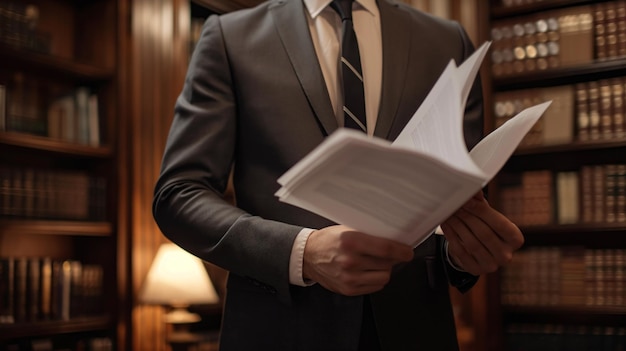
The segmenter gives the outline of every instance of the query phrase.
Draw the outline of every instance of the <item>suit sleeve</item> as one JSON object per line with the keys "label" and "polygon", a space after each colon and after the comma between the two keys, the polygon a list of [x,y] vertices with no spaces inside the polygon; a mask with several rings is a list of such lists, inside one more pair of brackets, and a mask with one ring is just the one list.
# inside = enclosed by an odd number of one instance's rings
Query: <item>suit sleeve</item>
{"label": "suit sleeve", "polygon": [[203,32],[192,57],[183,89],[176,102],[173,122],[171,126],[163,156],[160,175],[155,186],[152,210],[154,219],[165,236],[193,254],[251,281],[253,285],[275,294],[284,301],[289,301],[289,257],[294,240],[301,227],[264,219],[250,214],[224,200],[223,196],[233,164],[237,141],[237,106],[228,57],[219,16],[211,16],[204,25]]}

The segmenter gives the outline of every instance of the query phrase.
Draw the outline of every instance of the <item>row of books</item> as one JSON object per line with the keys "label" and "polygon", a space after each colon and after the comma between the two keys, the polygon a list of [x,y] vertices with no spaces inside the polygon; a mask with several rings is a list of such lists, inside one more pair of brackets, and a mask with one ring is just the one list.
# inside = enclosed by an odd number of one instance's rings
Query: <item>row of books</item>
{"label": "row of books", "polygon": [[93,146],[101,146],[100,110],[97,94],[91,92],[89,88],[82,86],[62,94],[49,97],[44,84],[34,79],[26,77],[20,73],[15,73],[7,86],[0,86],[0,131],[9,131],[44,136],[69,142]]}
{"label": "row of books", "polygon": [[574,88],[570,85],[552,87],[499,92],[494,94],[493,103],[493,108],[495,119],[495,127],[497,128],[526,108],[533,106],[539,103],[552,100],[552,104],[519,144],[519,149],[542,145],[554,145],[571,143],[575,139],[574,130],[575,111],[574,106]]}
{"label": "row of books", "polygon": [[576,246],[567,247],[533,247],[519,251],[510,263],[501,270],[501,301],[503,305],[526,306],[591,306],[626,307],[626,249],[593,249]]}
{"label": "row of books", "polygon": [[621,0],[602,3],[594,4],[594,28],[595,58],[600,61],[626,57],[626,1]]}
{"label": "row of books", "polygon": [[561,67],[565,67],[594,62],[593,6],[587,5],[540,12],[528,15],[494,21],[491,31],[491,38],[493,42],[491,57],[491,69],[494,77],[507,77]]}
{"label": "row of books", "polygon": [[65,337],[64,340],[45,338],[29,339],[9,342],[5,345],[0,345],[0,350],[5,351],[70,351],[74,350],[81,351],[114,351],[113,341],[110,337],[102,336],[97,336],[95,337],[80,338],[75,340]]}
{"label": "row of books", "polygon": [[0,3],[0,43],[12,46],[46,53],[50,53],[51,39],[48,33],[39,30],[38,25],[40,13],[38,5],[21,1],[16,1],[2,0]]}
{"label": "row of books", "polygon": [[0,171],[0,217],[9,218],[49,219],[58,220],[81,220],[102,221],[106,219],[106,195],[107,185],[104,177],[89,174],[83,171],[43,169],[16,167],[3,167]]}
{"label": "row of books", "polygon": [[573,142],[602,141],[612,141],[623,140],[626,136],[626,77],[616,77],[614,78],[553,87],[501,92],[494,95],[494,112],[497,126],[502,124],[524,109],[539,102],[551,100],[554,102],[543,116],[526,136],[520,144],[520,148],[536,146],[566,144]]}
{"label": "row of books", "polygon": [[608,79],[575,84],[576,95],[575,102],[577,116],[576,119],[577,139],[581,141],[596,140],[608,140],[623,139],[626,134],[625,117],[625,86],[626,80],[623,76],[618,78]]}
{"label": "row of books", "polygon": [[88,316],[98,316],[104,314],[103,299],[103,269],[100,265],[92,264],[85,264],[80,261],[67,259],[63,260],[46,257],[0,257],[0,324],[27,323],[52,320],[70,320],[74,318]]}
{"label": "row of books", "polygon": [[492,57],[492,72],[495,77],[507,77],[559,67],[567,67],[626,57],[626,1],[616,0],[589,5],[564,8],[495,21],[491,31],[491,38],[493,42]]}
{"label": "row of books", "polygon": [[496,0],[492,1],[493,5],[502,6],[506,8],[513,8],[522,6],[527,5],[539,3],[549,3],[555,1],[553,0]]}
{"label": "row of books", "polygon": [[626,164],[611,164],[609,165],[600,165],[584,166],[575,171],[552,172],[547,170],[528,171],[517,174],[503,174],[498,178],[501,186],[499,196],[500,210],[517,225],[525,226],[558,224],[595,223],[626,223]]}
{"label": "row of books", "polygon": [[622,164],[584,166],[575,171],[553,172],[546,170],[528,171],[517,174],[503,174],[498,179],[501,186],[498,196],[501,212],[518,225],[524,226],[560,224],[595,223],[626,223],[626,165]]}
{"label": "row of books", "polygon": [[626,350],[626,327],[600,326],[593,325],[583,326],[555,324],[513,324],[508,326],[505,332],[505,351],[512,351],[621,351]]}

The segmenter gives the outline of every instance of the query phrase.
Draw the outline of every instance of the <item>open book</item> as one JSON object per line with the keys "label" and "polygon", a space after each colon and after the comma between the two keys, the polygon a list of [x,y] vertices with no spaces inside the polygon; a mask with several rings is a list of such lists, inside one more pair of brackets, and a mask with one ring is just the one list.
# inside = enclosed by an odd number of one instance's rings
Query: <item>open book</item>
{"label": "open book", "polygon": [[486,136],[468,153],[463,134],[463,116],[470,89],[489,46],[487,41],[458,68],[452,60],[441,75],[422,104],[393,143],[380,138],[370,137],[359,131],[340,128],[277,180],[282,187],[275,194],[282,201],[305,209],[368,234],[384,237],[416,246],[429,237],[437,227],[491,180],[506,162],[524,137],[552,102],[545,102],[526,109]]}

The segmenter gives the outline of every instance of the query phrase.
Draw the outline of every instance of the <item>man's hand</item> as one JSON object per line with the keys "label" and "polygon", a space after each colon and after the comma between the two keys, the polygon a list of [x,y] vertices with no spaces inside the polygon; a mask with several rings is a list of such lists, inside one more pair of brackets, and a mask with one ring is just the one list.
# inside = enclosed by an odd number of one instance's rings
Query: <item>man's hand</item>
{"label": "man's hand", "polygon": [[481,192],[479,192],[441,225],[445,236],[449,243],[449,253],[454,263],[461,268],[474,275],[497,271],[498,267],[511,261],[514,252],[522,246],[524,242],[523,235],[517,226],[489,205]]}
{"label": "man's hand", "polygon": [[392,268],[396,263],[412,261],[413,251],[411,247],[394,241],[368,235],[354,230],[345,226],[337,225],[324,228],[311,233],[305,246],[303,268],[303,277],[314,281],[334,292],[345,295],[353,296],[371,293],[382,289],[389,281]]}

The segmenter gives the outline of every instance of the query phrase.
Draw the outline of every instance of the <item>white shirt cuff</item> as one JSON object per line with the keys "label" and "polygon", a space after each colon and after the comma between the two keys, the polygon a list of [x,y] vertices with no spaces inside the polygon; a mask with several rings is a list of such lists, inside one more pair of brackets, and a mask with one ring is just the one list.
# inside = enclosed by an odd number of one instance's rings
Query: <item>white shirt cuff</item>
{"label": "white shirt cuff", "polygon": [[303,266],[304,250],[309,236],[315,229],[303,228],[294,241],[290,257],[289,270],[289,283],[295,285],[305,287],[310,286],[315,284],[315,282],[309,280],[305,281],[303,278]]}
{"label": "white shirt cuff", "polygon": [[466,272],[465,270],[461,268],[454,264],[452,260],[449,255],[449,243],[446,239],[444,242],[444,246],[445,256],[448,262],[452,268],[460,272]]}

